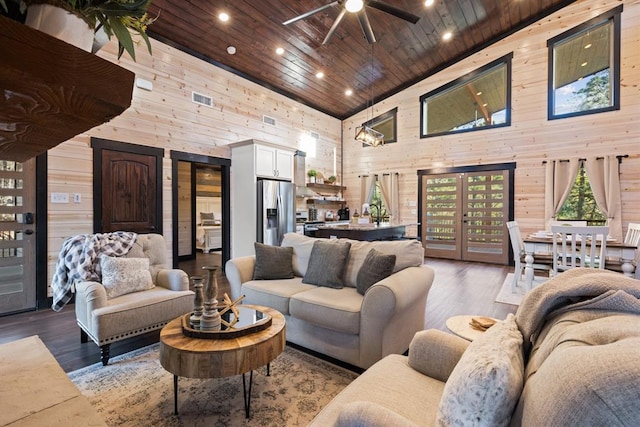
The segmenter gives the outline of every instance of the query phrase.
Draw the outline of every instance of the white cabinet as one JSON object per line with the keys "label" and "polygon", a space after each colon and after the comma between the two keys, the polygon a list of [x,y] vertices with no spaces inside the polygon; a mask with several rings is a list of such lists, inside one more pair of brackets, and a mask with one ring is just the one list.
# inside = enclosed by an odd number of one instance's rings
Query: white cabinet
{"label": "white cabinet", "polygon": [[287,180],[293,180],[293,171],[294,151],[279,149],[271,146],[257,145],[254,146],[255,158],[255,170],[257,176]]}
{"label": "white cabinet", "polygon": [[254,243],[257,237],[257,181],[262,178],[286,181],[293,181],[293,177],[295,148],[291,148],[256,140],[249,140],[231,144],[231,210],[232,214],[230,219],[231,227],[231,254],[232,258],[254,254]]}

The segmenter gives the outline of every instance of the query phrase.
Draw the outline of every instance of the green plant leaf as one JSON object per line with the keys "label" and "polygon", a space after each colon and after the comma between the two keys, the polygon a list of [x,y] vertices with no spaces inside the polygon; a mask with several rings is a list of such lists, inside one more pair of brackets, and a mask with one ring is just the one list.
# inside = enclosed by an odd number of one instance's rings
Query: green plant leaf
{"label": "green plant leaf", "polygon": [[[118,40],[120,46],[124,48],[135,62],[135,55],[134,44],[130,33],[126,26],[117,18],[111,18],[109,22],[111,29]],[[118,59],[121,56],[122,52],[119,52]]]}

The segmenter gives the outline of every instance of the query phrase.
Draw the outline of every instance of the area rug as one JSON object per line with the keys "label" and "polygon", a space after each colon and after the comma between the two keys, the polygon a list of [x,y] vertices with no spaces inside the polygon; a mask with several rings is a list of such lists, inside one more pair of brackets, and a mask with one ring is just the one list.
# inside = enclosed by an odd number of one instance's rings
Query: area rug
{"label": "area rug", "polygon": [[111,359],[108,366],[98,363],[67,374],[110,426],[305,426],[339,392],[357,377],[356,373],[289,347],[271,363],[271,375],[266,377],[266,368],[254,371],[250,419],[246,420],[244,410],[242,376],[206,380],[179,378],[178,407],[179,414],[174,416],[173,375],[163,369],[159,361],[159,345],[155,344]]}
{"label": "area rug", "polygon": [[[508,273],[501,288],[496,297],[495,302],[509,304],[519,306],[522,300],[522,299],[526,293],[526,287],[524,279],[520,279],[516,288],[516,292],[512,292],[511,286],[512,284],[514,273]],[[549,278],[543,277],[538,277],[534,277],[532,286],[535,287],[545,282]]]}

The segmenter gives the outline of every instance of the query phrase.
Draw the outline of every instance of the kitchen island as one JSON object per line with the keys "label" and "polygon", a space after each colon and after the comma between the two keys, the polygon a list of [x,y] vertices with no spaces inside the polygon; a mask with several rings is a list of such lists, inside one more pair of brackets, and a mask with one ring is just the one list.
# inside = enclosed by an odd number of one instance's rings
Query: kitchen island
{"label": "kitchen island", "polygon": [[334,225],[328,224],[318,226],[314,233],[314,237],[327,238],[335,237],[336,238],[346,238],[356,240],[368,241],[385,240],[396,240],[405,238],[406,225],[416,225],[414,224],[397,224],[381,223],[379,226],[375,224],[346,224]]}

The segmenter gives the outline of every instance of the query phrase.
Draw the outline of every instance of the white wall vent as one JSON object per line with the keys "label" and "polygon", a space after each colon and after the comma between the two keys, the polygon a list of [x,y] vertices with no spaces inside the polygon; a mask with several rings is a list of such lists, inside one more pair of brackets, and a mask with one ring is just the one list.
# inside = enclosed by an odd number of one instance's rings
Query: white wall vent
{"label": "white wall vent", "polygon": [[192,102],[197,103],[195,104],[203,105],[208,107],[212,107],[213,106],[213,102],[211,97],[206,95],[195,92],[192,92]]}
{"label": "white wall vent", "polygon": [[263,123],[268,124],[274,126],[276,125],[276,121],[275,118],[270,117],[265,115],[263,115]]}
{"label": "white wall vent", "polygon": [[311,138],[316,139],[314,140],[319,140],[320,138],[319,134],[316,132],[311,131],[310,134]]}

